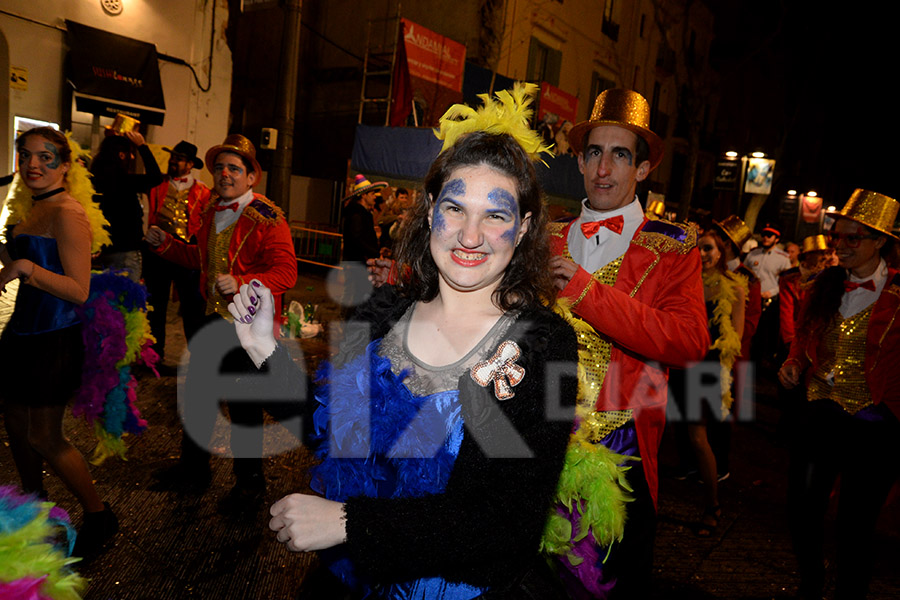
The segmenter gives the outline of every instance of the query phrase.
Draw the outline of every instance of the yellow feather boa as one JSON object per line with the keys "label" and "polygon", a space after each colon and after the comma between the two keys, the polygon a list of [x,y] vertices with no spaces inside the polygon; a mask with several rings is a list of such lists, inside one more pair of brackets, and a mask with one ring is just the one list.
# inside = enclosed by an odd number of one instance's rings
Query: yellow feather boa
{"label": "yellow feather boa", "polygon": [[732,317],[734,305],[738,298],[737,292],[739,287],[743,289],[746,295],[748,287],[747,279],[742,275],[730,272],[723,273],[718,271],[709,273],[705,272],[701,276],[706,287],[715,289],[715,294],[711,299],[715,304],[710,322],[718,327],[719,337],[713,341],[710,350],[719,350],[720,374],[722,397],[722,418],[726,417],[730,412],[733,401],[731,390],[733,366],[741,350],[741,339],[734,327]]}
{"label": "yellow feather boa", "polygon": [[[95,191],[90,179],[91,175],[82,162],[89,163],[91,159],[89,152],[81,147],[72,137],[71,132],[66,135],[72,155],[70,166],[64,181],[68,193],[82,205],[88,218],[92,233],[92,254],[99,252],[102,247],[111,244],[111,239],[105,227],[109,225],[98,204],[93,199]],[[33,203],[31,190],[27,187],[17,172],[6,199],[9,214],[8,223],[14,224],[24,221],[30,212]]]}

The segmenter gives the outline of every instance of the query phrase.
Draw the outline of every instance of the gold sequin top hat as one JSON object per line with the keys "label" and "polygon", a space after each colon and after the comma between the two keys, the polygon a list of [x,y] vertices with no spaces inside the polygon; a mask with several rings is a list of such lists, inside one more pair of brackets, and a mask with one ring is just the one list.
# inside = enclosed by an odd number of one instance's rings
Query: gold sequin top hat
{"label": "gold sequin top hat", "polygon": [[896,240],[900,240],[892,231],[895,220],[900,209],[900,204],[894,199],[879,193],[861,189],[856,189],[843,208],[839,211],[827,211],[827,215],[836,218],[845,218],[864,225]]}
{"label": "gold sequin top hat", "polygon": [[718,227],[736,247],[738,254],[746,242],[752,237],[752,233],[744,221],[736,215],[730,215],[721,222],[713,220],[714,225]]}
{"label": "gold sequin top hat", "polygon": [[645,98],[635,91],[619,88],[606,90],[597,96],[590,119],[577,124],[569,131],[568,142],[576,154],[581,154],[585,135],[591,130],[597,127],[607,125],[617,126],[630,130],[645,140],[650,148],[649,159],[651,171],[657,167],[662,160],[664,145],[660,137],[649,129],[650,117],[650,107]]}
{"label": "gold sequin top hat", "polygon": [[664,201],[659,200],[655,199],[648,199],[647,206],[645,213],[649,218],[662,218],[665,214],[665,205]]}
{"label": "gold sequin top hat", "polygon": [[813,251],[825,251],[829,249],[827,241],[823,234],[808,236],[804,239],[802,244],[801,255]]}
{"label": "gold sequin top hat", "polygon": [[253,165],[253,169],[257,176],[257,182],[260,182],[261,168],[256,158],[256,149],[250,140],[239,134],[229,134],[221,144],[213,147],[208,150],[205,156],[205,164],[210,173],[214,173],[214,169],[215,161],[218,155],[223,152],[230,152],[238,155],[246,159]]}
{"label": "gold sequin top hat", "polygon": [[138,119],[119,113],[117,113],[112,125],[106,127],[107,132],[121,135],[127,132],[137,130],[140,125],[140,121]]}

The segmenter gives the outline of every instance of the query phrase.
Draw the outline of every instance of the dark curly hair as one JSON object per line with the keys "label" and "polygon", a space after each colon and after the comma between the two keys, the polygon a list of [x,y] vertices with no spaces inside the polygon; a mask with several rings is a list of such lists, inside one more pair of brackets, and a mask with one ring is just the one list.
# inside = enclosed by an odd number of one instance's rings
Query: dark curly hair
{"label": "dark curly hair", "polygon": [[542,193],[532,161],[519,144],[509,134],[495,134],[479,131],[462,136],[454,146],[442,152],[431,166],[424,182],[424,193],[420,195],[404,228],[397,254],[398,263],[410,269],[400,285],[402,293],[415,300],[430,301],[438,295],[438,270],[430,251],[430,231],[428,220],[435,200],[454,171],[462,167],[486,165],[511,178],[516,182],[520,219],[530,212],[531,216],[529,227],[515,251],[492,300],[498,308],[505,311],[549,304],[556,296],[549,270],[549,248],[546,229],[547,218],[542,199]]}

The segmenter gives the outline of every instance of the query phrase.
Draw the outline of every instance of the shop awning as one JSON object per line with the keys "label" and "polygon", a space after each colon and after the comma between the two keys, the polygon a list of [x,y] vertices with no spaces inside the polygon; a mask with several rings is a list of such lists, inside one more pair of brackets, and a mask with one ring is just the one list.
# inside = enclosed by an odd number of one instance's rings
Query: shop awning
{"label": "shop awning", "polygon": [[136,40],[67,20],[67,40],[69,48],[66,73],[68,81],[73,88],[77,110],[114,118],[119,113],[135,118],[146,124],[162,125],[165,114],[165,103],[160,77],[155,45]]}

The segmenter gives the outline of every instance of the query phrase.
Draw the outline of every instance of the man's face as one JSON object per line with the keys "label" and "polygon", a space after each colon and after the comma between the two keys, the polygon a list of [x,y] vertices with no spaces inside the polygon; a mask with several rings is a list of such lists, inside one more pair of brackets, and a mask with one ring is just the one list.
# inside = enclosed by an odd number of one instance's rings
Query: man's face
{"label": "man's face", "polygon": [[633,201],[637,182],[645,180],[650,171],[650,162],[645,160],[639,165],[635,164],[635,158],[637,135],[629,130],[616,126],[599,126],[590,131],[583,153],[578,156],[579,169],[583,175],[587,199],[592,209],[600,211],[608,211],[623,207]]}
{"label": "man's face", "polygon": [[409,199],[408,194],[404,193],[396,195],[395,201],[399,207],[408,207],[409,203]]}
{"label": "man's face", "polygon": [[787,245],[786,251],[793,265],[799,260],[800,251],[800,247],[796,244],[792,243]]}
{"label": "man's face", "polygon": [[832,230],[829,234],[830,243],[835,249],[840,266],[850,270],[857,269],[880,259],[880,249],[886,241],[886,237],[874,234],[858,223],[849,219],[838,219],[835,223]]}
{"label": "man's face", "polygon": [[171,177],[185,177],[190,173],[193,167],[193,161],[185,155],[177,153],[171,153],[169,157],[167,174]]}
{"label": "man's face", "polygon": [[361,195],[360,203],[361,205],[368,210],[372,210],[374,208],[376,196],[376,191],[371,191]]}
{"label": "man's face", "polygon": [[213,177],[214,175],[214,189],[221,199],[226,200],[237,199],[251,189],[257,178],[257,173],[248,171],[240,155],[229,152],[222,152],[215,158]]}
{"label": "man's face", "polygon": [[762,232],[761,237],[761,244],[764,249],[768,249],[774,246],[777,241],[780,238],[773,233],[769,232]]}

